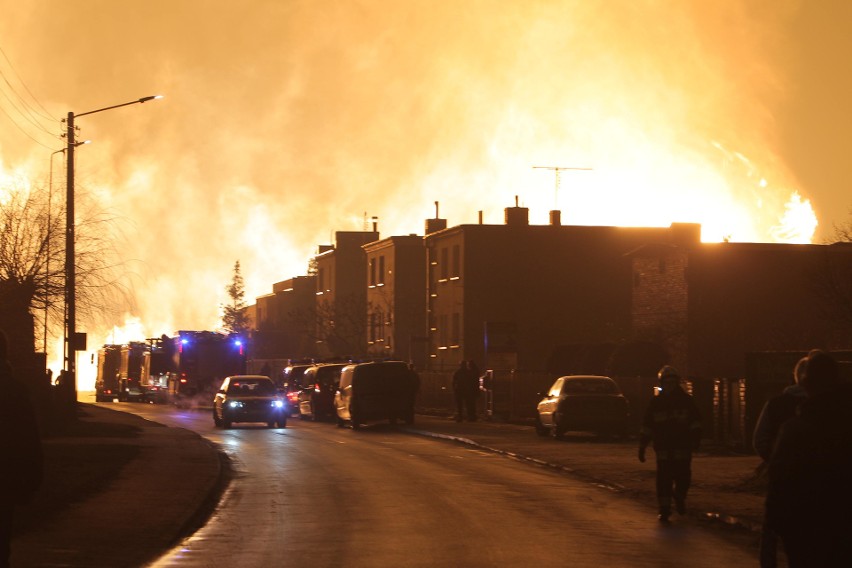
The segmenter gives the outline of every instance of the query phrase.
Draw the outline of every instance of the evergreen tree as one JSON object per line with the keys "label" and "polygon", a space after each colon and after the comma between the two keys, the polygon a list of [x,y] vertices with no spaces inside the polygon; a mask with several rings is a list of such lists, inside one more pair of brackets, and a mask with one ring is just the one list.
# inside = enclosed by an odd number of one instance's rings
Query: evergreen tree
{"label": "evergreen tree", "polygon": [[223,314],[222,320],[223,324],[223,329],[226,333],[233,334],[243,334],[250,329],[250,324],[244,300],[244,281],[240,269],[240,263],[238,259],[234,264],[232,282],[225,288],[231,303],[222,306]]}

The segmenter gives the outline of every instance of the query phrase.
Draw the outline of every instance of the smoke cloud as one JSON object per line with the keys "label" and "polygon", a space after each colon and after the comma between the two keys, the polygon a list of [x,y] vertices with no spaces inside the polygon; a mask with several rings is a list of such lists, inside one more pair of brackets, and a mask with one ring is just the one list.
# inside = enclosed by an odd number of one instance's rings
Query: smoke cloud
{"label": "smoke cloud", "polygon": [[[705,239],[768,240],[790,234],[791,203],[804,206],[806,223],[815,194],[802,186],[782,155],[784,130],[776,117],[794,95],[786,64],[796,43],[789,37],[803,9],[798,2],[538,1],[289,1],[149,0],[145,2],[1,0],[0,45],[22,81],[57,121],[45,124],[59,134],[59,118],[159,93],[165,99],[79,118],[79,138],[95,142],[77,151],[77,184],[119,218],[134,298],[113,325],[151,336],[180,329],[216,328],[234,262],[240,259],[248,300],[271,291],[272,283],[304,273],[317,244],[331,243],[334,230],[359,230],[375,215],[382,235],[422,233],[423,220],[434,215],[434,200],[451,225],[476,222],[481,209],[486,223],[502,223],[502,211],[517,195],[535,223],[545,223],[548,209],[562,209],[565,224],[666,225],[674,221],[702,222]],[[23,120],[10,110],[0,135],[0,159],[7,172],[25,163],[35,177],[46,177],[49,149],[61,149],[63,142],[27,126],[29,138],[11,124]],[[110,340],[110,328],[79,322],[90,333],[90,347]],[[533,166],[592,168],[560,172],[558,188],[553,170],[534,170]],[[16,76],[3,60],[3,76]]]}

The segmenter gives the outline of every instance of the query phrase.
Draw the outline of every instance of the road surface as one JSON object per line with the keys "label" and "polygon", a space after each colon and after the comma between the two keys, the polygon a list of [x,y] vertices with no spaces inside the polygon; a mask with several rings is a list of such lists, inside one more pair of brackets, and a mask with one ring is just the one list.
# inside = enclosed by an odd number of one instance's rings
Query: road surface
{"label": "road surface", "polygon": [[153,564],[157,567],[354,567],[483,567],[537,565],[588,566],[707,567],[756,565],[753,552],[701,524],[678,518],[670,526],[660,525],[647,505],[562,474],[466,446],[403,433],[387,425],[375,425],[356,431],[291,418],[286,429],[269,429],[262,425],[238,425],[232,430],[215,429],[210,413],[161,406],[127,405],[127,410],[163,424],[191,429],[220,445],[233,462],[237,475],[208,524]]}

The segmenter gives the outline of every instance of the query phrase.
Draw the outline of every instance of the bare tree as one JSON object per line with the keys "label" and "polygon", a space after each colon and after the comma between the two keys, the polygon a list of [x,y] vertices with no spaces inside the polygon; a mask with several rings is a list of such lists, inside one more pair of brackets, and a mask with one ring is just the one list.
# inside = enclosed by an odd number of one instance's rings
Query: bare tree
{"label": "bare tree", "polygon": [[[21,182],[0,188],[0,323],[18,337],[35,338],[34,329],[54,329],[61,326],[64,319],[65,260],[65,207],[63,201],[50,195],[49,190],[41,186],[26,187]],[[115,312],[109,307],[127,304],[115,300],[120,295],[126,300],[127,288],[123,281],[122,263],[118,261],[116,231],[114,227],[114,218],[98,208],[84,192],[78,195],[80,214],[76,223],[75,259],[78,314],[84,317]]]}
{"label": "bare tree", "polygon": [[833,225],[833,235],[825,242],[828,244],[813,275],[813,283],[815,291],[822,303],[823,314],[826,320],[833,322],[839,329],[839,335],[848,337],[852,330],[852,260],[852,206],[849,210],[850,215],[849,219],[842,223]]}
{"label": "bare tree", "polygon": [[850,206],[849,211],[850,217],[845,222],[838,224],[833,224],[833,233],[828,240],[829,243],[840,243],[838,242],[852,243],[852,206]]}

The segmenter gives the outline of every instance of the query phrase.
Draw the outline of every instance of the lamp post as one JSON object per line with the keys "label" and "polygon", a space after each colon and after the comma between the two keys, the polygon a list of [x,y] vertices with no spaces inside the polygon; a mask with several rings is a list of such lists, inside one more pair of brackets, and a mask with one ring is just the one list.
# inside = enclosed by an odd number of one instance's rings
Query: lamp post
{"label": "lamp post", "polygon": [[74,151],[77,145],[75,141],[75,118],[161,98],[161,96],[148,96],[139,99],[78,114],[68,112],[66,121],[67,133],[66,159],[67,167],[66,196],[65,273],[65,315],[64,360],[65,381],[69,389],[73,389],[73,401],[77,399],[76,370],[76,351],[83,346],[84,341],[78,335],[76,331],[76,278],[75,255],[74,166]]}

